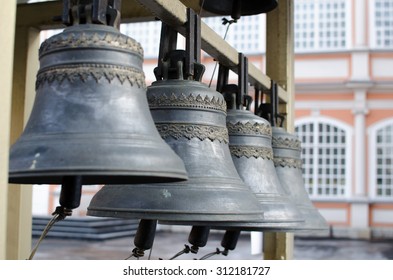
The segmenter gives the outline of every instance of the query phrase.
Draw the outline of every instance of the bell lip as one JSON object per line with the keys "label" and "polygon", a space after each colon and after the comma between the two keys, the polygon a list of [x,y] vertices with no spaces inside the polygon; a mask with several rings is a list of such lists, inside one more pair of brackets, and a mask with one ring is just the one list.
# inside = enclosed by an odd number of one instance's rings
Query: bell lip
{"label": "bell lip", "polygon": [[[324,227],[320,226],[307,226],[302,223],[294,223],[292,224],[288,223],[284,224],[276,223],[278,224],[270,223],[272,224],[267,223],[267,224],[248,223],[243,225],[242,224],[238,225],[235,224],[227,226],[212,226],[211,229],[222,230],[237,230],[249,232],[249,231],[272,232],[284,232],[303,233],[307,233],[316,232],[320,233],[322,232],[329,231],[329,226]],[[164,222],[162,224],[170,224]]]}
{"label": "bell lip", "polygon": [[[203,5],[202,10],[205,10],[214,14],[223,15],[231,15],[233,10],[229,10],[227,4],[224,10],[222,7],[222,3],[214,5],[216,1],[210,1],[203,2],[205,1],[201,0],[199,5]],[[267,13],[275,9],[278,5],[278,4],[277,0],[269,0],[266,6],[266,3],[265,6],[257,8],[251,11],[247,10],[248,11],[241,11],[240,15],[242,16],[253,15],[261,14],[263,13]]]}
{"label": "bell lip", "polygon": [[68,176],[82,176],[82,185],[120,184],[140,184],[141,182],[145,183],[164,183],[179,182],[188,180],[188,176],[187,173],[177,172],[154,172],[150,171],[142,172],[113,171],[85,170],[72,171],[68,170],[54,170],[40,171],[34,170],[30,172],[10,172],[8,182],[12,184],[62,184],[62,178]]}
{"label": "bell lip", "polygon": [[149,214],[143,209],[136,209],[120,211],[118,209],[102,208],[99,210],[92,209],[88,206],[86,215],[88,216],[105,217],[135,219],[143,219],[163,221],[168,221],[169,224],[178,225],[195,225],[212,226],[222,222],[232,222],[261,221],[264,216],[260,213],[247,213],[241,214],[224,212],[220,213],[214,213],[194,212],[187,214],[183,212],[180,215],[178,210],[172,210],[168,211],[156,210],[155,211],[149,210]]}
{"label": "bell lip", "polygon": [[[107,185],[102,188],[93,196],[87,209],[87,215],[92,216],[146,219],[179,221],[183,224],[194,224],[199,221],[207,222],[212,225],[218,221],[262,221],[264,217],[260,204],[254,195],[243,187],[246,187],[240,179],[230,181],[211,177],[205,178],[196,178],[189,174],[190,178],[186,181],[174,184],[152,184],[109,186]],[[225,188],[220,187],[224,184]]]}
{"label": "bell lip", "polygon": [[266,232],[264,231],[279,232],[295,232],[300,231],[304,224],[304,221],[288,222],[282,222],[276,221],[278,222],[266,222],[256,223],[252,222],[244,223],[229,223],[222,225],[219,224],[211,227],[211,229],[224,230],[237,230],[249,232],[250,231],[259,231]]}

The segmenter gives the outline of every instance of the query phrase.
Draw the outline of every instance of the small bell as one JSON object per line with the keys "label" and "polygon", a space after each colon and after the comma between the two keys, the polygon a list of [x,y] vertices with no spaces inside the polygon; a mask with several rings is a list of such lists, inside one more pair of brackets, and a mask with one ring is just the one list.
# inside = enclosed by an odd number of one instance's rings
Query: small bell
{"label": "small bell", "polygon": [[[272,137],[272,130],[269,122],[247,110],[237,109],[234,107],[227,111],[227,126],[229,133],[229,145],[233,161],[240,176],[244,182],[256,196],[260,204],[264,219],[258,222],[234,223],[227,223],[226,226],[233,229],[237,228],[243,231],[287,231],[296,230],[303,224],[304,218],[297,208],[291,196],[281,185],[275,169],[273,160]],[[228,104],[233,103],[234,98],[232,94],[226,94],[226,98]]]}
{"label": "small bell", "polygon": [[282,127],[273,127],[272,135],[273,135],[272,142],[274,162],[277,174],[282,186],[287,190],[301,213],[305,217],[305,222],[301,227],[301,231],[328,230],[328,225],[326,221],[313,205],[305,189],[302,173],[301,148],[301,143],[296,136],[287,132]]}

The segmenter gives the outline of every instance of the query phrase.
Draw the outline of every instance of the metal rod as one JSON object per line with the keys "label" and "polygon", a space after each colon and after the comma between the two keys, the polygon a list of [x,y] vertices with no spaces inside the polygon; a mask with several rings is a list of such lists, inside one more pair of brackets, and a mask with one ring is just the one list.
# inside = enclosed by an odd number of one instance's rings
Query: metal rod
{"label": "metal rod", "polygon": [[[201,45],[202,49],[222,64],[228,67],[237,74],[237,66],[239,63],[237,50],[232,47],[207,25],[203,22],[201,22]],[[186,35],[185,24],[187,21],[187,7],[179,1],[155,0],[136,0],[142,5],[152,12],[152,14],[167,24],[177,29],[182,35]],[[248,75],[250,84],[259,89],[270,89],[271,83],[271,79],[252,63],[248,63]],[[286,91],[280,88],[279,95],[281,101],[286,102],[288,101]]]}

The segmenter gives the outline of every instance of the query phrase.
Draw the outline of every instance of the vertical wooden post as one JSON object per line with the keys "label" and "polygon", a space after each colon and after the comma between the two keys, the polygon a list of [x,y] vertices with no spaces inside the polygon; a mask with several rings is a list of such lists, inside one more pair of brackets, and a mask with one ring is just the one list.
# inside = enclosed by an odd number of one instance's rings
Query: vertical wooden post
{"label": "vertical wooden post", "polygon": [[[35,77],[38,67],[39,30],[33,28],[21,26],[17,26],[15,34],[14,64],[13,73],[12,105],[10,139],[11,144],[15,142],[22,132],[25,124],[30,114],[35,95]],[[32,186],[20,185],[10,185],[8,191],[8,206],[7,229],[7,246],[6,259],[26,259],[31,251],[32,215]]]}
{"label": "vertical wooden post", "polygon": [[[292,132],[294,128],[294,53],[293,35],[294,3],[290,0],[279,0],[278,8],[267,14],[266,62],[266,73],[269,77],[277,82],[279,86],[283,87],[287,91],[288,97],[288,101],[284,108],[280,107],[280,113],[287,113],[286,126],[288,131]],[[276,260],[279,259],[292,259],[293,255],[294,237],[293,233],[282,233],[266,232],[264,235],[264,258]]]}
{"label": "vertical wooden post", "polygon": [[0,27],[2,31],[0,38],[0,46],[2,46],[2,50],[0,53],[0,86],[1,90],[0,93],[1,97],[0,108],[0,260],[6,259],[7,243],[7,232],[8,180],[8,172],[10,129],[11,107],[12,85],[12,77],[14,45],[15,24],[16,12],[16,0],[14,1],[4,1],[0,10]]}

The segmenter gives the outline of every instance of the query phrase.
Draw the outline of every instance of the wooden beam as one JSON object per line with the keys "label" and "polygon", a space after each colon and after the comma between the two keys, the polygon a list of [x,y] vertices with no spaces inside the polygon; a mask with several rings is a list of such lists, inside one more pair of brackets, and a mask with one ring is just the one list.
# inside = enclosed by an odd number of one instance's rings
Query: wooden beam
{"label": "wooden beam", "polygon": [[[15,142],[22,132],[25,124],[29,117],[35,96],[35,78],[38,68],[38,63],[39,33],[39,29],[17,26],[15,34],[15,42],[13,76],[11,121],[10,140],[11,144]],[[31,251],[32,213],[32,186],[28,185],[19,185],[11,184],[8,189],[8,206],[7,229],[7,259],[26,259]]]}
{"label": "wooden beam", "polygon": [[[294,99],[294,78],[293,23],[294,18],[293,1],[289,0],[280,0],[278,8],[267,14],[267,25],[266,68],[266,73],[286,91],[287,101],[286,106],[280,106],[280,113],[287,113],[287,118],[285,124],[288,131],[293,131],[294,117],[294,109],[293,105]],[[293,255],[294,237],[293,233],[284,233],[266,232],[264,235],[264,258],[273,260],[284,259],[292,259]]]}
{"label": "wooden beam", "polygon": [[[238,57],[238,51],[231,46],[207,25],[202,21],[201,28],[202,49],[210,55],[216,60],[228,67],[233,71],[237,73]],[[184,24],[187,22],[186,11],[186,6],[182,3],[178,1],[154,0],[137,0],[153,13],[158,18],[169,25],[177,29],[180,34],[185,34]],[[267,75],[263,74],[261,70],[251,63],[250,62],[248,71],[249,75],[249,82],[254,86],[261,89],[270,89],[271,84],[270,79]],[[282,100],[286,100],[285,91],[281,90],[280,92]]]}
{"label": "wooden beam", "polygon": [[[52,19],[56,16],[60,16],[62,12],[62,0],[50,1],[31,3],[18,4],[17,9],[17,24],[25,26],[36,27],[41,29],[45,29],[57,27],[63,27],[61,22],[56,22]],[[146,8],[142,4],[135,0],[122,0],[121,14],[122,22],[127,22],[150,21],[155,19],[154,15]],[[190,7],[199,13],[199,0],[180,0],[188,7]],[[169,1],[173,3],[173,0]]]}
{"label": "wooden beam", "polygon": [[[184,0],[178,1],[156,0],[123,0],[121,12],[122,22],[131,22],[153,20],[157,18],[178,29],[181,34],[185,34],[184,24],[187,20],[186,13],[186,8],[191,6],[198,14],[200,11],[199,0]],[[51,1],[31,4],[24,4],[18,5],[17,21],[18,25],[36,27],[41,29],[61,27],[61,23],[53,22],[52,18],[57,15],[61,14],[62,9],[60,1]],[[238,52],[208,26],[202,22],[201,28],[202,36],[202,49],[215,59],[228,67],[235,72],[237,71],[238,59]],[[254,86],[261,89],[270,89],[270,78],[261,72],[261,70],[251,63],[249,63],[249,82]],[[279,89],[279,96],[282,102],[287,102],[287,98],[285,89]],[[212,15],[203,11],[202,15]]]}
{"label": "wooden beam", "polygon": [[285,0],[279,2],[278,8],[267,14],[266,63],[266,72],[269,77],[275,81],[282,88],[278,91],[286,91],[286,106],[282,112],[287,114],[286,126],[289,131],[293,131],[293,115],[294,109],[293,105],[294,97],[294,39],[293,22],[294,20],[293,1]]}
{"label": "wooden beam", "polygon": [[16,0],[12,1],[5,1],[2,4],[2,8],[0,11],[0,24],[2,31],[0,38],[0,45],[2,46],[2,50],[0,53],[0,83],[1,87],[0,118],[0,203],[0,260],[6,259],[7,243],[7,225],[8,199],[8,169],[10,137],[11,104],[12,92],[12,78],[15,27],[16,13]]}

